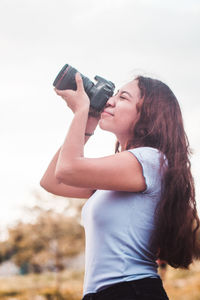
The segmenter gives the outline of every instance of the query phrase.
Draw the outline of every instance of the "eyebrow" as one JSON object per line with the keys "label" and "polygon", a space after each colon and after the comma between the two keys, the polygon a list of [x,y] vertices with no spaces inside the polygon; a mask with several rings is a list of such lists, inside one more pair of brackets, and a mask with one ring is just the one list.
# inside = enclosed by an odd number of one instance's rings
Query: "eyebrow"
{"label": "eyebrow", "polygon": [[133,97],[130,93],[126,91],[122,91],[121,94],[126,93],[127,94],[132,98]]}

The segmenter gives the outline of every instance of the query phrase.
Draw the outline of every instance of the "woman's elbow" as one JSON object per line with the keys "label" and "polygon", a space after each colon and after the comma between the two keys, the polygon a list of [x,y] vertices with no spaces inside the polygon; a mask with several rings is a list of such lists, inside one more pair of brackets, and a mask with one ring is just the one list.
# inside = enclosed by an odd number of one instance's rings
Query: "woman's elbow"
{"label": "woman's elbow", "polygon": [[52,194],[57,195],[57,194],[51,184],[48,184],[41,180],[40,182],[40,186],[47,192]]}
{"label": "woman's elbow", "polygon": [[44,174],[40,181],[40,183],[39,183],[42,188],[45,188],[46,184],[46,179],[45,181],[46,176]]}
{"label": "woman's elbow", "polygon": [[47,183],[45,182],[43,178],[40,180],[40,186],[44,189],[49,192],[49,187]]}

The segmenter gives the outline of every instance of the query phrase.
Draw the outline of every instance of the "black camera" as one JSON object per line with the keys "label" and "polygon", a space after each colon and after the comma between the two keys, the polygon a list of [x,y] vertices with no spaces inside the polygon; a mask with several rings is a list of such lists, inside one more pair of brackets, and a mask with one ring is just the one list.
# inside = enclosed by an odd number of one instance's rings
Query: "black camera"
{"label": "black camera", "polygon": [[[113,94],[114,92],[115,86],[112,82],[105,79],[99,76],[95,76],[95,78],[94,78],[97,82],[95,85],[90,79],[85,76],[81,74],[85,91],[87,94],[90,100],[90,106],[96,111],[100,112],[103,108],[108,100]],[[61,69],[61,70],[58,74],[53,83],[53,86],[60,90],[70,89],[72,90],[76,90],[77,88],[75,79],[75,75],[78,71],[74,68],[67,64]]]}

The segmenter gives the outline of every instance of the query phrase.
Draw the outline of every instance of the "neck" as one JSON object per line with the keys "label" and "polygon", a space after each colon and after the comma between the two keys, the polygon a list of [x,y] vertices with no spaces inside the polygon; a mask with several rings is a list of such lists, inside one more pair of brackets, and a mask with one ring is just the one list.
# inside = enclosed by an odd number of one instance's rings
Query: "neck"
{"label": "neck", "polygon": [[128,139],[124,137],[119,138],[121,137],[117,137],[117,139],[119,142],[121,148],[121,152],[122,151],[126,150],[127,144],[128,143]]}

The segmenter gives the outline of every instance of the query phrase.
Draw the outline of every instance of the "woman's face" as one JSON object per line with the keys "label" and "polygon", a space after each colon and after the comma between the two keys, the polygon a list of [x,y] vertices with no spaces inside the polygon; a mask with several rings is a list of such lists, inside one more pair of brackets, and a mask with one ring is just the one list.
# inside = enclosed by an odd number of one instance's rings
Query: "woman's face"
{"label": "woman's face", "polygon": [[117,137],[119,141],[121,140],[126,141],[132,137],[134,126],[139,117],[138,110],[136,106],[140,100],[140,91],[138,85],[138,80],[133,80],[125,85],[113,96],[109,99],[105,107],[103,112],[101,114],[101,118],[99,122],[99,125],[101,129],[109,131],[114,133]]}

